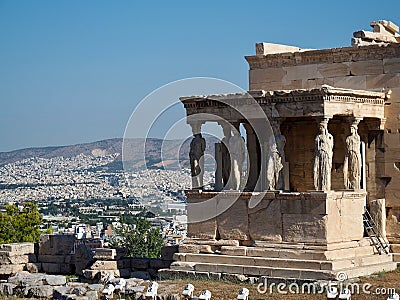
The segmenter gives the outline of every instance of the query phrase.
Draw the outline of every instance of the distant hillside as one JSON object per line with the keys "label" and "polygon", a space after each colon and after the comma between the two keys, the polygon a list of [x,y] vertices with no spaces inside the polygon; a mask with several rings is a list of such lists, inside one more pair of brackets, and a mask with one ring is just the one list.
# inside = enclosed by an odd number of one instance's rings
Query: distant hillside
{"label": "distant hillside", "polygon": [[66,146],[61,146],[43,147],[22,149],[9,152],[0,152],[0,165],[11,163],[32,157],[51,158],[60,156],[67,157],[73,157],[82,154],[89,155],[93,155],[92,151],[96,149],[106,150],[106,154],[121,153],[122,142],[122,138],[114,138],[116,139],[111,139],[88,143]]}
{"label": "distant hillside", "polygon": [[[161,168],[166,165],[173,167],[180,168],[183,166],[189,166],[189,154],[190,138],[183,143],[179,140],[164,140],[151,138],[146,140],[145,144],[143,138],[135,138],[126,141],[124,147],[124,156],[125,164],[131,168],[143,168],[145,163],[147,167],[156,168]],[[9,152],[0,152],[0,166],[33,157],[45,158],[64,157],[69,158],[81,154],[97,156],[112,154],[116,153],[120,154],[115,161],[106,167],[106,169],[113,170],[117,170],[122,169],[122,154],[123,138],[115,138],[95,142],[66,146],[43,147],[22,149]],[[218,141],[215,137],[206,136],[207,146],[206,153],[210,154],[214,154],[214,143]],[[208,159],[210,164],[214,163]]]}

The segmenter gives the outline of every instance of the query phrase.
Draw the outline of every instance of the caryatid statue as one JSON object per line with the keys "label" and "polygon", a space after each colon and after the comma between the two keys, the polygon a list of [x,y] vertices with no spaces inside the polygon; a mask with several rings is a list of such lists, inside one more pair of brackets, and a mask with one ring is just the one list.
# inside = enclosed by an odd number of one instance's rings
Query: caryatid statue
{"label": "caryatid statue", "polygon": [[231,160],[228,148],[229,146],[229,141],[231,137],[231,125],[229,124],[224,124],[223,127],[224,139],[223,137],[221,145],[222,144],[221,148],[222,154],[222,176],[223,186],[226,186],[229,180],[231,168]]}
{"label": "caryatid statue", "polygon": [[346,139],[346,145],[344,165],[343,169],[344,175],[344,184],[347,189],[360,189],[361,181],[361,177],[362,161],[360,149],[361,144],[360,137],[357,131],[358,126],[356,121],[350,126],[351,133]]}
{"label": "caryatid statue", "polygon": [[333,146],[334,144],[333,137],[328,131],[327,125],[329,120],[325,119],[319,123],[319,133],[315,139],[314,167],[313,170],[314,180],[314,184],[315,190],[324,191],[329,191],[331,188],[331,175],[333,152]]}
{"label": "caryatid statue", "polygon": [[268,190],[274,190],[278,189],[280,173],[283,168],[282,160],[276,144],[275,139],[272,135],[269,140],[268,148],[267,161],[267,180]]}
{"label": "caryatid statue", "polygon": [[281,134],[278,121],[274,121],[272,124],[273,130],[273,134],[269,139],[268,143],[267,166],[267,185],[269,190],[284,190],[284,168],[285,158],[284,149],[286,141],[286,138]]}
{"label": "caryatid statue", "polygon": [[201,133],[195,133],[193,138],[190,144],[190,151],[189,153],[191,169],[192,185],[192,189],[200,189],[203,185],[204,163],[204,153],[206,146],[206,140],[202,137]]}
{"label": "caryatid statue", "polygon": [[231,159],[231,170],[229,182],[228,189],[239,190],[240,188],[242,172],[243,168],[243,164],[245,156],[245,147],[243,138],[240,134],[238,130],[233,130],[233,136],[229,140],[229,147],[228,147]]}

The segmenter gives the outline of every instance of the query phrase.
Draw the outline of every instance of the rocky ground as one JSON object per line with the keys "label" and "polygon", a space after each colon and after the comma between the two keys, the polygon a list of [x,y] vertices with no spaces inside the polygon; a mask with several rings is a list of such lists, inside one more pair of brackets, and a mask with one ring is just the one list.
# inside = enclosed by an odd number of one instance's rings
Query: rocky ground
{"label": "rocky ground", "polygon": [[[9,278],[7,282],[0,283],[0,291],[3,295],[0,299],[16,299],[39,298],[92,300],[99,299],[145,299],[145,294],[150,282],[137,278],[122,279],[105,276],[96,283],[87,283],[75,282],[75,280],[64,276],[40,274],[30,274],[26,272],[21,272]],[[263,294],[257,290],[258,283],[220,281],[191,279],[177,279],[171,280],[159,281],[158,295],[157,299],[166,299],[170,300],[183,299],[182,292],[186,284],[191,283],[195,287],[193,299],[197,299],[203,289],[207,289],[211,292],[212,298],[221,300],[236,299],[239,290],[246,287],[249,291],[249,299],[326,299],[326,293],[316,294],[301,293],[297,294],[290,293],[288,285],[284,290],[287,294],[279,293],[275,285],[270,294],[270,288]],[[393,288],[400,293],[400,270],[391,272],[375,274],[369,277],[362,278],[351,284],[354,286],[358,285],[360,289],[359,293],[353,294],[351,299],[387,299],[389,290]],[[123,286],[124,293],[119,292]],[[291,290],[296,290],[294,285]]]}
{"label": "rocky ground", "polygon": [[[269,290],[264,294],[259,293],[257,289],[258,283],[236,283],[224,281],[186,280],[170,280],[159,282],[160,286],[159,289],[159,293],[177,294],[181,295],[184,286],[188,283],[192,283],[195,287],[195,296],[198,296],[203,289],[207,289],[211,291],[212,295],[211,299],[226,300],[237,299],[237,294],[242,287],[249,289],[249,299],[275,299],[279,300],[288,299],[306,299],[317,300],[327,299],[326,293],[318,294],[311,294],[305,293],[293,294],[289,292],[288,287],[285,290],[286,294],[280,294],[274,287],[271,294]],[[394,288],[400,295],[400,270],[391,272],[375,274],[369,277],[362,278],[355,282],[352,282],[353,286],[356,283],[360,286],[360,293],[352,295],[351,299],[359,300],[370,299],[387,299],[388,295],[387,292],[389,288]],[[362,293],[363,285],[370,294]],[[368,284],[372,285],[369,288]]]}
{"label": "rocky ground", "polygon": [[149,284],[149,282],[142,279],[132,278],[129,279],[117,278],[110,274],[91,282],[78,282],[76,277],[72,277],[60,275],[50,275],[39,273],[32,274],[26,271],[22,271],[0,283],[0,293],[4,299],[14,299],[18,298],[29,299],[41,298],[71,300],[69,299],[89,300],[93,300],[102,298],[107,299],[115,298],[119,299],[122,291],[124,296],[131,299],[135,299],[141,296]]}

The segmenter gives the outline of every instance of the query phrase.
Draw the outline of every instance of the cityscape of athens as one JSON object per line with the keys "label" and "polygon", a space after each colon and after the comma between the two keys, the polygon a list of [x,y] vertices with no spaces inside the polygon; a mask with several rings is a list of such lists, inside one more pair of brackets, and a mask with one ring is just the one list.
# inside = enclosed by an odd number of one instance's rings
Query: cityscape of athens
{"label": "cityscape of athens", "polygon": [[356,3],[270,3],[254,0],[247,3],[169,3],[163,2],[149,3],[93,1],[81,2],[0,0],[0,34],[4,45],[0,49],[0,102],[0,267],[0,299],[57,299],[61,300],[134,299],[171,300],[210,299],[400,299],[400,54],[399,3],[387,1],[379,7]]}

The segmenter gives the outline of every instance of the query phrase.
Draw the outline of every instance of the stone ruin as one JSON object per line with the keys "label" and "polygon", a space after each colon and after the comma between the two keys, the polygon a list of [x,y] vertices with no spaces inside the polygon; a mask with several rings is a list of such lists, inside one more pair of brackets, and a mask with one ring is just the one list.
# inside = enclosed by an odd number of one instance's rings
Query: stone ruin
{"label": "stone ruin", "polygon": [[[156,279],[158,270],[168,268],[172,261],[172,256],[178,249],[174,246],[167,246],[163,248],[161,258],[157,259],[143,258],[127,258],[125,249],[99,248],[92,249],[85,245],[85,240],[77,240],[73,235],[41,235],[39,243],[26,243],[4,244],[0,245],[0,296],[14,296],[28,298],[81,299],[98,299],[102,296],[110,299],[114,292],[120,293],[117,288],[123,283],[123,295],[130,295],[133,299],[140,298],[151,279]],[[111,293],[107,293],[107,285]],[[71,281],[70,277],[76,279]]]}
{"label": "stone ruin", "polygon": [[399,27],[395,24],[390,21],[382,20],[377,20],[379,21],[374,21],[369,24],[373,28],[373,32],[366,31],[362,30],[353,33],[354,38],[352,40],[352,46],[362,46],[374,44],[395,43],[400,43]]}
{"label": "stone ruin", "polygon": [[[389,21],[371,22],[374,32],[361,31],[355,32],[351,47],[316,50],[304,50],[297,47],[264,43],[256,44],[256,55],[245,57],[249,65],[249,92],[243,93],[180,97],[194,136],[191,146],[192,188],[186,192],[188,204],[188,237],[179,248],[170,269],[160,270],[163,277],[186,276],[202,276],[218,279],[225,274],[235,274],[247,277],[264,277],[308,280],[332,279],[341,274],[351,278],[395,269],[398,256],[375,246],[376,241],[366,235],[363,218],[366,207],[370,212],[376,228],[385,244],[389,240],[393,251],[398,251],[400,240],[400,178],[399,174],[400,158],[400,39],[397,26]],[[215,148],[216,171],[214,191],[203,189],[202,176],[204,145],[201,129],[205,122],[217,122],[225,135]],[[240,137],[244,130],[247,136]]]}

